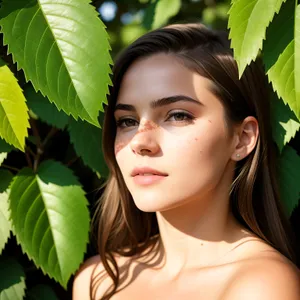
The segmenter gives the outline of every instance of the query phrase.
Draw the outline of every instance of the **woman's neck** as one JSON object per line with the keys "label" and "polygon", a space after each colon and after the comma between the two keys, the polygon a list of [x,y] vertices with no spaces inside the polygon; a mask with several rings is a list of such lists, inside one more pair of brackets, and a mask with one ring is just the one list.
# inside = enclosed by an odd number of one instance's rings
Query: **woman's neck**
{"label": "woman's neck", "polygon": [[179,207],[162,212],[156,212],[159,227],[161,243],[161,250],[163,254],[163,268],[166,272],[167,276],[176,277],[185,270],[193,269],[216,264],[221,263],[223,256],[225,255],[239,243],[241,238],[246,236],[246,232],[233,216],[229,208],[229,199],[224,199],[225,193],[219,193],[219,196],[209,197],[200,200],[194,199]]}

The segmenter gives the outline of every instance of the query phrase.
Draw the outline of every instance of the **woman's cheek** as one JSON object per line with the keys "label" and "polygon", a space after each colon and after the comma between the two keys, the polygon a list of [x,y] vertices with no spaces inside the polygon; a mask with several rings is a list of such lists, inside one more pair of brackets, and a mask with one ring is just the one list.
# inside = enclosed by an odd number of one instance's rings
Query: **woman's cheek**
{"label": "woman's cheek", "polygon": [[130,142],[130,138],[123,135],[121,136],[123,137],[121,137],[117,135],[115,140],[114,147],[115,156],[117,156],[121,150],[127,146]]}
{"label": "woman's cheek", "polygon": [[115,144],[115,150],[114,148],[115,153],[115,155],[116,157],[118,153],[125,147],[126,147],[126,143],[122,142],[119,142]]}

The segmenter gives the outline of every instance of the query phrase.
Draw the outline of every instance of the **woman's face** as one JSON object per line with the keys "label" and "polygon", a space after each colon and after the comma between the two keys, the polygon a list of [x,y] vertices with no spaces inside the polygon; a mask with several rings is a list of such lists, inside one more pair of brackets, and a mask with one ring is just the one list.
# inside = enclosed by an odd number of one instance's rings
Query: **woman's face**
{"label": "woman's face", "polygon": [[[180,206],[190,201],[200,201],[217,189],[220,182],[229,166],[233,164],[232,158],[234,149],[234,135],[230,135],[225,122],[225,114],[223,106],[216,96],[211,92],[212,82],[187,68],[172,55],[157,54],[150,57],[135,61],[127,71],[122,81],[116,105],[115,118],[118,125],[115,142],[115,151],[116,159],[126,184],[133,198],[136,205],[140,210],[149,212],[163,211]],[[135,168],[138,175],[132,176]],[[158,171],[165,176],[157,176]]]}

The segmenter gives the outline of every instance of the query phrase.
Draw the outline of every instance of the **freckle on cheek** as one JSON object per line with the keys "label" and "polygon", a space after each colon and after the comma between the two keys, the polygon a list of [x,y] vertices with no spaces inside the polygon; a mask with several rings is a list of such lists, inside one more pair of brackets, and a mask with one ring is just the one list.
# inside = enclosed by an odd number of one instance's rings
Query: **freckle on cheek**
{"label": "freckle on cheek", "polygon": [[118,142],[120,143],[116,143],[115,146],[115,155],[117,155],[119,151],[123,149],[126,145],[126,143],[122,142]]}
{"label": "freckle on cheek", "polygon": [[212,121],[210,120],[207,121],[210,123],[212,123]]}
{"label": "freckle on cheek", "polygon": [[195,141],[198,141],[198,138],[195,138]]}

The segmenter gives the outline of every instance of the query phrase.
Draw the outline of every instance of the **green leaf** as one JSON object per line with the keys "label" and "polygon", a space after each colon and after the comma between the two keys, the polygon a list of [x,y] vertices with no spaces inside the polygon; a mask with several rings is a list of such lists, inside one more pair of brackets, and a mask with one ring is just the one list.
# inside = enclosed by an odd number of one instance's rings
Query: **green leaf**
{"label": "green leaf", "polygon": [[59,300],[52,288],[50,286],[42,284],[40,284],[35,286],[31,289],[29,291],[27,294],[28,296],[28,300]]}
{"label": "green leaf", "polygon": [[91,0],[79,0],[75,1],[65,0],[3,0],[0,12],[0,23],[4,37],[4,43],[9,45],[9,53],[13,53],[13,59],[18,63],[18,67],[24,69],[26,79],[32,81],[34,88],[41,91],[52,102],[59,108],[76,119],[80,118],[98,126],[97,119],[99,110],[103,110],[102,103],[107,103],[106,96],[109,92],[108,87],[111,83],[110,77],[112,61],[110,55],[110,47],[106,30],[94,7],[89,4]]}
{"label": "green leaf", "polygon": [[12,146],[7,143],[2,139],[0,137],[0,153],[5,153],[3,152],[7,153],[14,149]]}
{"label": "green leaf", "polygon": [[0,300],[22,300],[25,294],[25,275],[23,270],[21,266],[14,258],[8,257],[0,257]]}
{"label": "green leaf", "polygon": [[272,116],[272,131],[273,137],[278,147],[280,152],[281,152],[284,146],[293,138],[300,127],[300,123],[295,115],[290,109],[282,100],[277,98],[274,94],[271,100]]}
{"label": "green leaf", "polygon": [[10,235],[11,228],[11,224],[9,219],[8,200],[8,194],[6,193],[0,193],[0,254],[1,254]]}
{"label": "green leaf", "polygon": [[14,75],[10,70],[6,64],[0,59],[0,87],[1,85],[0,94],[0,137],[4,138],[6,142],[13,145],[20,150],[24,151],[25,139],[28,135],[27,128],[29,128],[28,115],[28,111],[22,91]]}
{"label": "green leaf", "polygon": [[288,0],[281,6],[280,13],[275,15],[271,23],[267,29],[266,34],[266,38],[263,44],[263,63],[264,61],[266,71],[268,71],[276,62],[281,53],[283,52],[289,43],[293,40],[294,36],[294,25],[295,17],[294,19],[295,0]]}
{"label": "green leaf", "polygon": [[59,111],[55,105],[49,102],[47,98],[43,96],[40,92],[35,91],[31,85],[24,89],[24,94],[27,100],[27,104],[34,114],[36,115],[43,121],[50,125],[60,129],[64,129],[68,122],[69,117],[62,111]]}
{"label": "green leaf", "polygon": [[7,157],[7,153],[0,153],[0,167],[3,162]]}
{"label": "green leaf", "polygon": [[[295,84],[296,101],[297,101],[299,106],[300,100],[300,84],[299,80],[300,76],[300,3],[295,9],[295,25],[294,29],[295,35],[295,59],[294,57],[295,65],[295,81],[294,86]],[[300,120],[300,114],[298,111],[297,115]]]}
{"label": "green leaf", "polygon": [[138,38],[139,37],[146,33],[146,30],[139,24],[132,23],[134,24],[130,24],[122,26],[121,30],[119,34],[119,38],[122,41],[123,45],[128,45]]}
{"label": "green leaf", "polygon": [[1,138],[0,139],[0,167],[1,165],[6,158],[8,153],[14,148],[12,146],[6,143],[6,141]]}
{"label": "green leaf", "polygon": [[[296,18],[294,17],[295,11],[294,1],[288,0],[286,4],[282,7],[282,11],[280,13],[271,24],[269,29],[267,32],[267,40],[264,46],[264,60],[266,67],[268,70],[268,76],[277,95],[283,99],[284,103],[288,104],[299,120],[300,118],[300,83],[297,76],[300,76],[300,57],[298,58],[300,51],[300,6],[299,4],[296,10]],[[295,40],[294,37],[294,22],[295,24]],[[278,38],[279,35],[282,38]]]}
{"label": "green leaf", "polygon": [[228,28],[230,28],[229,38],[231,39],[231,46],[234,50],[234,56],[238,64],[239,72],[240,77],[248,64],[257,57],[259,50],[262,49],[262,45],[266,30],[269,24],[272,20],[275,14],[278,13],[282,4],[286,0],[234,0],[229,11],[229,15]]}
{"label": "green leaf", "polygon": [[154,20],[152,25],[152,29],[155,29],[160,27],[166,24],[170,18],[176,15],[179,11],[181,7],[181,0],[158,0],[158,1],[155,7],[155,11]]}
{"label": "green leaf", "polygon": [[146,8],[144,12],[144,15],[142,24],[145,29],[150,30],[152,29],[152,26],[154,19],[155,12],[156,6],[159,0],[154,0],[156,1],[151,1]]}
{"label": "green leaf", "polygon": [[96,172],[100,173],[101,177],[107,177],[108,169],[104,160],[102,148],[102,130],[86,122],[82,121],[76,121],[71,119],[69,125],[69,129],[70,139],[74,147],[76,152],[82,159],[84,163]]}
{"label": "green leaf", "polygon": [[82,189],[76,178],[68,168],[57,162],[53,161],[45,161],[40,166],[36,175],[30,168],[25,168],[15,177],[11,186],[10,199],[10,207],[13,230],[23,250],[34,262],[39,267],[46,273],[60,283],[65,288],[70,277],[77,269],[79,265],[82,261],[88,240],[89,224],[89,212],[87,206],[87,202]]}
{"label": "green leaf", "polygon": [[291,214],[293,210],[298,203],[300,192],[299,178],[300,176],[300,158],[294,149],[286,145],[280,157],[279,167],[280,185],[280,190],[282,197],[284,203],[288,213]]}
{"label": "green leaf", "polygon": [[13,178],[13,174],[10,171],[6,170],[0,169],[0,193],[6,192]]}

